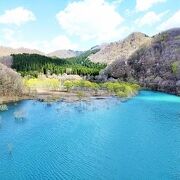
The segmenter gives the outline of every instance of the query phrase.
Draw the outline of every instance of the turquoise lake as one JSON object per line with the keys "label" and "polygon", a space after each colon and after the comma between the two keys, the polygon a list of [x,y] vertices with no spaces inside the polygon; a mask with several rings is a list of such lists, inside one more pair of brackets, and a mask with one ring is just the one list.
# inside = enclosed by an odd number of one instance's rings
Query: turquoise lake
{"label": "turquoise lake", "polygon": [[[115,98],[111,98],[98,100],[94,99],[88,102],[76,102],[72,103],[58,102],[49,105],[45,103],[30,100],[8,105],[10,110],[0,113],[1,120],[0,133],[0,180],[62,180],[60,179],[89,180],[180,180],[180,97],[175,96],[162,93],[147,91],[141,91],[139,95],[125,102],[122,102]],[[18,111],[25,111],[26,117],[23,121],[14,119],[14,113]]]}

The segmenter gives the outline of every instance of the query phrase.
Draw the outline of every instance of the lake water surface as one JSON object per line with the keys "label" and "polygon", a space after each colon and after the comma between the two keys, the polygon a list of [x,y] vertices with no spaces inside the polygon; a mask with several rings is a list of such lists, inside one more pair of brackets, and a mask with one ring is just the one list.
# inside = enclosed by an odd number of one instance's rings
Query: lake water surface
{"label": "lake water surface", "polygon": [[[139,95],[123,103],[117,99],[113,98],[98,100],[92,100],[89,102],[81,102],[71,103],[59,102],[48,105],[45,103],[34,101],[23,101],[16,104],[9,105],[9,110],[5,112],[0,113],[1,118],[0,135],[0,180],[39,180],[44,179],[53,180],[57,179],[112,180],[176,180],[180,179],[180,97],[149,91],[142,91]],[[22,121],[15,120],[13,113],[19,111],[26,111],[26,119]]]}

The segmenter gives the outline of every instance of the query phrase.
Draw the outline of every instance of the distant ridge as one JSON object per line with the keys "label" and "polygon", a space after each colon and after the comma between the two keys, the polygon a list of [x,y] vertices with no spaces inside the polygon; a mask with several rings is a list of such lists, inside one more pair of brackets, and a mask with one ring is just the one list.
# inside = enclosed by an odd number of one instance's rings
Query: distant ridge
{"label": "distant ridge", "polygon": [[131,34],[128,37],[121,41],[118,41],[107,44],[104,46],[102,46],[101,50],[95,54],[89,56],[89,59],[94,62],[96,62],[110,64],[114,61],[120,58],[125,57],[127,58],[128,57],[134,52],[143,44],[148,42],[151,38],[149,37],[145,34],[139,32],[135,32]]}
{"label": "distant ridge", "polygon": [[9,56],[12,54],[23,54],[21,53],[33,54],[46,55],[52,57],[65,58],[75,57],[80,55],[84,52],[82,51],[65,50],[58,50],[47,54],[41,51],[35,49],[23,48],[25,47],[19,48],[14,48],[2,46],[0,46],[0,57]]}
{"label": "distant ridge", "polygon": [[54,57],[54,56],[60,58],[69,58],[78,56],[82,54],[84,52],[82,51],[65,50],[58,50],[53,52],[52,52],[48,54],[47,55],[47,56]]}
{"label": "distant ridge", "polygon": [[4,56],[8,56],[12,54],[20,54],[24,53],[33,54],[40,54],[42,55],[46,54],[40,51],[35,49],[21,48],[14,48],[2,46],[0,46],[0,57]]}

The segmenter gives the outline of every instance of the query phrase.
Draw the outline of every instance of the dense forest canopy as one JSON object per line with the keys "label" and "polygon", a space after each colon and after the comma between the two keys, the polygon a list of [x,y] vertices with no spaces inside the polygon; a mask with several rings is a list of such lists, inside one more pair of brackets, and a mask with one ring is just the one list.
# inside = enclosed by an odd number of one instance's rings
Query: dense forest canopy
{"label": "dense forest canopy", "polygon": [[95,63],[91,62],[87,57],[91,54],[96,52],[97,50],[93,51],[87,51],[79,56],[65,59],[61,59],[56,57],[49,57],[36,54],[12,54],[13,60],[12,68],[16,69],[17,71],[21,73],[22,76],[28,75],[37,76],[38,73],[42,73],[46,74],[49,72],[52,74],[61,74],[65,73],[69,74],[88,75],[98,75],[100,70],[105,68],[106,66],[105,64]]}

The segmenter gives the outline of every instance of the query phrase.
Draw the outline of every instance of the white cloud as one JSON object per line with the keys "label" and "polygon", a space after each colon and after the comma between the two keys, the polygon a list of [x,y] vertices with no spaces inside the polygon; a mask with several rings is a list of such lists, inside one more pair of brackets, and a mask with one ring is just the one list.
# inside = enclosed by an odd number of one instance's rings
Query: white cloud
{"label": "white cloud", "polygon": [[47,52],[50,52],[55,50],[64,49],[68,49],[77,50],[78,47],[77,44],[76,44],[72,42],[71,41],[67,36],[64,35],[60,35],[54,38],[50,41],[46,41],[42,42],[43,49],[46,49]]}
{"label": "white cloud", "polygon": [[33,21],[36,20],[35,16],[31,11],[26,9],[22,7],[16,7],[18,8],[7,10],[6,10],[4,14],[0,15],[0,23],[5,24],[14,24],[19,26],[20,25],[25,23],[29,21]]}
{"label": "white cloud", "polygon": [[136,0],[136,11],[145,11],[152,7],[154,5],[158,3],[161,3],[167,1],[165,0]]}
{"label": "white cloud", "polygon": [[180,10],[178,11],[172,16],[164,22],[161,24],[160,25],[157,29],[160,30],[165,30],[176,27],[180,27]]}
{"label": "white cloud", "polygon": [[135,24],[139,26],[140,27],[147,25],[152,26],[152,25],[158,23],[156,22],[160,22],[162,18],[168,11],[158,14],[152,11],[151,11],[149,12],[148,12],[142,17],[135,20]]}
{"label": "white cloud", "polygon": [[69,4],[68,5],[64,10],[59,12],[56,16],[58,21],[60,25],[65,31],[67,34],[71,35],[76,36],[82,40],[84,41],[93,40],[96,42],[94,43],[100,43],[106,41],[113,40],[121,37],[122,33],[126,33],[127,28],[122,25],[122,24],[124,20],[122,16],[116,11],[116,7],[114,3],[109,3],[104,0],[96,0],[96,2],[93,1],[95,0],[80,0],[82,1],[73,2]]}
{"label": "white cloud", "polygon": [[33,49],[37,49],[47,53],[53,51],[61,49],[68,49],[77,50],[78,47],[77,44],[73,43],[67,36],[61,35],[55,37],[51,40],[37,41],[38,40],[32,41],[28,41],[21,38],[17,32],[15,30],[8,28],[1,30],[1,37],[2,35],[1,41],[1,45],[10,47],[15,48],[21,48],[21,47]]}
{"label": "white cloud", "polygon": [[13,36],[15,32],[14,30],[7,28],[3,29],[2,30],[3,38],[7,40],[7,41],[11,41],[13,38]]}
{"label": "white cloud", "polygon": [[35,48],[39,49],[38,42],[36,41],[30,41],[32,42],[26,41],[20,37],[18,32],[12,29],[8,28],[5,29],[2,29],[1,32],[1,45],[4,46],[10,47],[13,48],[18,48],[25,47],[23,48],[37,49]]}

